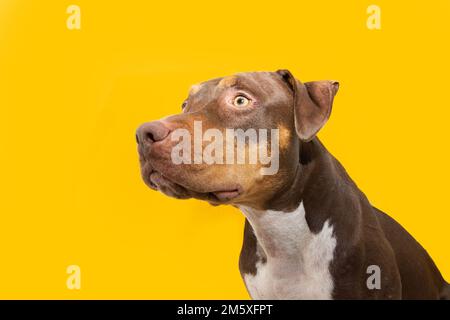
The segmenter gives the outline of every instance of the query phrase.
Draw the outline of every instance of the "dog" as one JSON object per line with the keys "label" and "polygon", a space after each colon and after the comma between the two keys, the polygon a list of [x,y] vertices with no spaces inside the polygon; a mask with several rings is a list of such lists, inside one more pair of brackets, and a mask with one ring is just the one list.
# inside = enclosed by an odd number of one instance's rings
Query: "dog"
{"label": "dog", "polygon": [[[239,208],[245,216],[244,239],[239,261],[239,268],[249,294],[253,299],[450,299],[450,288],[428,254],[414,238],[393,219],[373,206],[348,175],[343,167],[327,150],[316,135],[328,120],[339,85],[337,81],[317,81],[301,83],[287,69],[274,72],[252,72],[214,79],[192,86],[187,99],[182,103],[182,113],[141,125],[136,133],[142,178],[148,187],[178,199],[196,198],[217,205],[229,204]],[[173,137],[177,130],[193,134],[195,122],[220,134],[230,128],[246,130],[278,129],[279,152],[278,167],[275,174],[261,174],[262,163],[207,163],[187,161],[173,164],[173,150],[177,142]],[[245,144],[244,149],[249,153],[251,147]]]}

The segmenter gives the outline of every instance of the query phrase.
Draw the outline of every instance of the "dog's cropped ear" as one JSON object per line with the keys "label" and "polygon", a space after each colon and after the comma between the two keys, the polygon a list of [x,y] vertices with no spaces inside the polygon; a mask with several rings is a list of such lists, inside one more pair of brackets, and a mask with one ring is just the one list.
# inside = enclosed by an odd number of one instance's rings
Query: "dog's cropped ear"
{"label": "dog's cropped ear", "polygon": [[338,90],[340,84],[336,81],[317,81],[302,83],[294,78],[288,70],[278,70],[277,72],[292,90],[294,99],[294,113],[295,125],[298,136],[303,141],[310,141],[323,126],[329,118],[331,111],[334,97]]}

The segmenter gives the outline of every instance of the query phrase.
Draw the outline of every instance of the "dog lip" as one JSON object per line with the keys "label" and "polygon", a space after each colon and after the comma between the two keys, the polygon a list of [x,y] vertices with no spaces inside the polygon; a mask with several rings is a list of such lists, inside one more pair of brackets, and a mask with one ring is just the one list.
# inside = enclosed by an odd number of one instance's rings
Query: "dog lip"
{"label": "dog lip", "polygon": [[158,188],[157,186],[152,179],[152,175],[157,172],[153,170],[151,170],[146,174],[143,173],[142,176],[143,180],[148,187],[153,190],[158,190]]}
{"label": "dog lip", "polygon": [[241,188],[239,187],[234,187],[236,188],[222,190],[211,192],[211,194],[215,196],[219,201],[225,201],[223,202],[229,201],[236,198],[237,197],[241,194]]}
{"label": "dog lip", "polygon": [[155,179],[157,179],[158,173],[157,171],[153,170],[152,170],[149,175],[149,179],[148,179],[150,184],[156,189],[158,189],[156,182],[155,184]]}
{"label": "dog lip", "polygon": [[146,181],[147,186],[156,191],[160,189],[158,186],[162,180],[165,180],[172,184],[176,185],[184,189],[188,192],[193,193],[194,198],[196,194],[204,199],[204,200],[211,201],[214,203],[219,204],[227,203],[242,194],[242,189],[240,185],[230,186],[232,187],[220,189],[216,191],[207,192],[203,191],[203,192],[188,188],[179,183],[172,180],[160,172],[152,168],[146,176],[145,183]]}

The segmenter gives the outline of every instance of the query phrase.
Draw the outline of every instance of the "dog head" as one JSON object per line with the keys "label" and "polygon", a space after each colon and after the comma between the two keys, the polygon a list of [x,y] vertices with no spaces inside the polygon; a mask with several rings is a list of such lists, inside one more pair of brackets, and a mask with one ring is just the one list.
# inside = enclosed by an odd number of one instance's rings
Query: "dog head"
{"label": "dog head", "polygon": [[299,151],[301,144],[310,141],[325,123],[329,117],[334,97],[338,89],[338,83],[334,81],[319,81],[303,83],[295,79],[288,70],[280,70],[276,72],[264,72],[242,73],[227,77],[214,79],[192,86],[188,96],[182,105],[182,113],[156,121],[145,123],[138,128],[136,135],[143,179],[150,188],[160,191],[169,196],[182,199],[193,198],[205,200],[215,205],[220,204],[244,205],[261,208],[290,185],[299,166]]}

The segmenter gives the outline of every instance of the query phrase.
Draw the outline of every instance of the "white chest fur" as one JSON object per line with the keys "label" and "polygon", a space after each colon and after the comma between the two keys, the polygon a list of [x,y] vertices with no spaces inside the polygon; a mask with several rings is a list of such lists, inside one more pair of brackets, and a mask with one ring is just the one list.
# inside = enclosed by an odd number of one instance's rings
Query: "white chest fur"
{"label": "white chest fur", "polygon": [[257,270],[255,275],[248,274],[244,275],[244,280],[250,295],[254,299],[332,299],[333,280],[329,270],[329,266],[333,258],[334,250],[336,246],[336,240],[333,234],[333,227],[326,220],[321,231],[316,234],[312,233],[307,225],[303,203],[300,203],[299,207],[294,212],[260,211],[245,207],[240,208],[244,213],[252,226],[258,241],[258,243],[267,259],[265,263],[259,261],[256,266]]}

